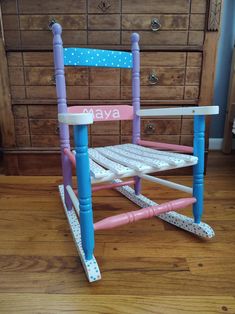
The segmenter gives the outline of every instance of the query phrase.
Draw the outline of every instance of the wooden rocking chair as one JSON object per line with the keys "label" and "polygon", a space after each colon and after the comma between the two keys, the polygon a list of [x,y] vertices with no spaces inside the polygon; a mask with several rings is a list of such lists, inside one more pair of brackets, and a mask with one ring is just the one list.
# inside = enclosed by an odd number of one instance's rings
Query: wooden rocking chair
{"label": "wooden rocking chair", "polygon": [[[62,163],[63,183],[59,188],[65,211],[77,249],[89,281],[95,281],[101,278],[98,265],[93,254],[94,248],[94,230],[109,229],[139,220],[156,216],[176,226],[202,237],[210,238],[214,236],[212,228],[201,221],[203,209],[204,136],[205,128],[205,115],[218,114],[218,107],[213,106],[203,107],[191,107],[159,109],[140,109],[140,79],[139,34],[133,33],[131,37],[131,52],[116,51],[80,48],[63,48],[61,36],[62,28],[58,23],[52,24],[54,59],[58,105],[58,117],[60,124],[60,139]],[[83,66],[129,68],[132,72],[132,105],[88,106],[75,106],[67,107],[66,98],[66,89],[64,73],[64,66]],[[156,117],[167,116],[194,115],[194,147],[146,141],[140,140],[140,117]],[[132,143],[98,148],[88,148],[88,125],[96,121],[113,121],[116,120],[133,120],[133,126]],[[109,217],[93,224],[92,201],[91,192],[107,188],[114,188],[143,209]],[[141,194],[141,179],[147,180],[189,193],[192,197],[179,199],[159,205]],[[193,166],[193,188],[178,184],[149,175],[164,170],[177,168]],[[185,207],[193,203],[193,211],[194,219],[193,219],[174,211]],[[69,135],[69,125],[73,125],[74,131],[75,152],[71,151]],[[72,166],[76,166],[77,186],[77,191],[72,188]],[[133,177],[127,181],[121,181],[126,177]],[[102,182],[109,182],[103,185],[94,185]],[[134,190],[128,185],[134,184]]]}

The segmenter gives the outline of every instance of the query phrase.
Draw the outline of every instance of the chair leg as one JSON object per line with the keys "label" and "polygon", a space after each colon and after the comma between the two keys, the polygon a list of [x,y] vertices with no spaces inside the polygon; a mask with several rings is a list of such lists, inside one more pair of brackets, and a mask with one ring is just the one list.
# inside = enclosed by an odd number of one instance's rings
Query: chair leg
{"label": "chair leg", "polygon": [[72,203],[67,191],[65,187],[68,185],[71,185],[72,181],[72,174],[71,163],[67,156],[65,156],[64,152],[61,152],[62,164],[63,182],[65,199],[65,203],[68,210],[71,210],[72,208]]}
{"label": "chair leg", "polygon": [[137,176],[135,177],[134,178],[135,182],[134,186],[135,194],[138,195],[141,193],[141,178]]}
{"label": "chair leg", "polygon": [[193,211],[194,219],[195,223],[200,223],[203,211],[204,201],[204,162],[205,140],[205,136],[204,138],[205,130],[205,117],[203,116],[195,116],[194,119],[194,156],[198,156],[198,162],[197,164],[193,166],[193,195],[197,200],[197,202],[193,204]]}
{"label": "chair leg", "polygon": [[90,171],[89,167],[88,146],[88,133],[86,125],[81,125],[77,126],[74,126],[74,135],[76,155],[76,171],[78,191],[80,211],[81,237],[82,241],[82,245],[85,255],[86,260],[90,260],[93,256],[94,246],[94,231],[93,220],[92,203],[91,192]]}

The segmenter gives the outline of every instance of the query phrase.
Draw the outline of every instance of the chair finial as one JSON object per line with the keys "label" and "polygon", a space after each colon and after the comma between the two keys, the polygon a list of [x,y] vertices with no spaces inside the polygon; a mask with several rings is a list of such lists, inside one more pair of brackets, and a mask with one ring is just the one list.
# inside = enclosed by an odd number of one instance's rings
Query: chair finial
{"label": "chair finial", "polygon": [[139,34],[137,33],[132,33],[131,38],[132,43],[140,41],[139,40]]}
{"label": "chair finial", "polygon": [[61,35],[62,33],[62,28],[60,24],[58,23],[53,23],[53,25],[51,27],[52,31],[54,35]]}

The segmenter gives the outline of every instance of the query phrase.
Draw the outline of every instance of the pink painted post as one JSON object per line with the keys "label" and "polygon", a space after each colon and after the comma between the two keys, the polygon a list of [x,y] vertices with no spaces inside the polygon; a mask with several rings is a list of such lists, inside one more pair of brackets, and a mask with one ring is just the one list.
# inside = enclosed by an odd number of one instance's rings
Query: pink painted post
{"label": "pink painted post", "polygon": [[155,149],[169,150],[186,153],[193,153],[193,147],[181,145],[171,144],[158,142],[154,142],[148,141],[140,140],[139,139],[138,144],[143,146],[157,148]]}
{"label": "pink painted post", "polygon": [[[137,144],[137,143],[140,138],[140,117],[136,113],[140,108],[140,60],[139,43],[138,45],[139,39],[139,34],[135,33],[131,34],[132,50],[133,65],[132,72],[132,105],[134,110],[133,114],[132,143]],[[135,178],[135,187],[134,185],[135,193],[136,195],[140,194],[141,188],[141,181],[140,179],[137,175]]]}
{"label": "pink painted post", "polygon": [[76,160],[74,155],[69,149],[65,148],[64,150],[64,154],[67,156],[68,156],[69,159],[73,166],[76,168]]}
{"label": "pink painted post", "polygon": [[196,198],[191,197],[193,198],[185,198],[179,199],[172,201],[167,202],[160,205],[157,205],[145,208],[135,211],[125,213],[106,218],[94,224],[94,229],[97,230],[111,229],[119,226],[138,221],[138,220],[147,219],[169,211],[180,209],[184,208],[196,202]]}
{"label": "pink painted post", "polygon": [[[66,113],[67,111],[66,94],[66,90],[64,72],[63,48],[63,44],[61,36],[62,30],[61,26],[57,23],[52,25],[53,37],[53,44],[54,62],[56,82],[56,88],[58,107],[58,113]],[[68,156],[64,154],[64,149],[66,148],[70,151],[69,127],[68,125],[60,123],[59,128],[60,126],[60,143],[61,151],[62,169],[64,189],[65,201],[68,210],[72,210],[72,203],[66,188],[67,185],[72,185],[72,173],[71,164]]]}
{"label": "pink painted post", "polygon": [[96,106],[74,106],[68,107],[68,112],[71,113],[91,113],[93,116],[93,120],[96,121],[105,121],[126,120],[132,120],[133,118],[133,107],[128,105],[98,105]]}

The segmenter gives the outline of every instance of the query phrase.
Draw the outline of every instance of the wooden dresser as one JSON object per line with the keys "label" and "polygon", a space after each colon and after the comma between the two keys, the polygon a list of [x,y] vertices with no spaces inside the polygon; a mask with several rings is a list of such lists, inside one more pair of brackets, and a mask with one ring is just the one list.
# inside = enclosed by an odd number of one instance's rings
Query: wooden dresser
{"label": "wooden dresser", "polygon": [[[52,53],[52,34],[48,27],[49,21],[53,18],[63,26],[63,38],[65,46],[75,46],[130,50],[130,34],[135,30],[140,34],[141,60],[141,106],[154,106],[210,105],[212,98],[214,73],[221,1],[193,0],[133,0],[90,0],[86,1],[62,0],[3,0],[1,4],[2,20],[1,58],[4,65],[1,70],[3,91],[0,96],[2,113],[1,118],[1,128],[7,174],[60,174],[60,164],[56,100]],[[68,104],[96,104],[117,103],[130,104],[131,96],[131,76],[125,69],[67,68],[66,72]],[[141,129],[143,139],[188,145],[192,145],[192,119],[179,117],[175,119],[143,119]],[[89,137],[90,145],[95,146],[116,144],[131,141],[131,129],[129,121],[121,122],[110,122],[92,125]]]}

